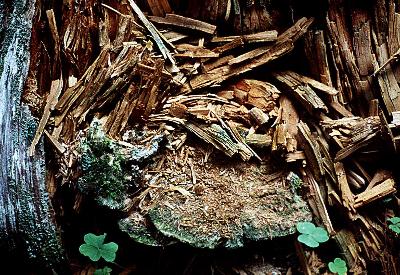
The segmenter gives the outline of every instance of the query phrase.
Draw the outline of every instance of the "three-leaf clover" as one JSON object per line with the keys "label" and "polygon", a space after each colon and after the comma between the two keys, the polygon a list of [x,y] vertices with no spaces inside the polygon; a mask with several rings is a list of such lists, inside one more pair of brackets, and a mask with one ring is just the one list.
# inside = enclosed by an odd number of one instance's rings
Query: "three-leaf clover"
{"label": "three-leaf clover", "polygon": [[393,217],[387,220],[392,223],[389,226],[389,228],[393,231],[398,234],[400,234],[400,217]]}
{"label": "three-leaf clover", "polygon": [[107,266],[101,269],[96,269],[93,274],[94,275],[110,275],[112,271],[112,269]]}
{"label": "three-leaf clover", "polygon": [[299,222],[296,226],[298,232],[301,233],[297,238],[299,242],[303,243],[308,246],[314,248],[319,246],[319,243],[322,243],[328,241],[329,237],[327,231],[324,229],[320,227],[316,227],[313,223],[309,222]]}
{"label": "three-leaf clover", "polygon": [[337,273],[338,275],[342,275],[346,274],[347,270],[346,262],[343,260],[339,258],[335,258],[333,262],[329,262],[328,264],[329,270],[333,273]]}
{"label": "three-leaf clover", "polygon": [[84,255],[89,257],[93,261],[98,261],[102,257],[109,262],[113,262],[116,257],[116,252],[118,249],[118,245],[113,242],[108,243],[104,243],[104,240],[107,234],[100,235],[98,236],[91,233],[87,233],[84,237],[85,244],[82,244],[79,248],[80,253]]}

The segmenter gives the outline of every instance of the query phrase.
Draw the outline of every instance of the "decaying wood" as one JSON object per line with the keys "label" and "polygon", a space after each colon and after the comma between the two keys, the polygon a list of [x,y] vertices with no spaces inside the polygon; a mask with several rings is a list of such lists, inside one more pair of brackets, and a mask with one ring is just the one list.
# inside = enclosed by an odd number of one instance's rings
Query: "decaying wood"
{"label": "decaying wood", "polygon": [[[31,30],[35,7],[34,1],[24,1],[16,0],[10,1],[6,5],[0,4],[0,31],[2,35],[2,40],[0,46],[0,168],[0,242],[2,249],[2,259],[5,267],[10,267],[9,263],[14,263],[18,260],[19,264],[12,267],[14,273],[26,273],[22,264],[30,262],[30,268],[39,270],[45,268],[47,272],[63,272],[64,252],[59,239],[54,217],[54,212],[47,191],[45,176],[45,157],[43,140],[39,140],[45,122],[41,123],[42,127],[40,130],[26,103],[22,102],[24,84],[27,79],[30,57],[29,48],[31,37]],[[38,134],[34,146],[38,149],[29,156],[28,149],[32,141],[34,132],[37,128]],[[52,93],[56,94],[57,87],[54,85]],[[47,105],[47,113],[53,103]],[[48,115],[43,121],[48,119]]]}
{"label": "decaying wood", "polygon": [[[290,72],[277,72],[279,73],[274,72],[273,75],[276,79],[287,87],[287,89],[291,91],[293,96],[312,114],[321,111],[328,112],[328,108],[322,100],[309,85],[308,85],[310,81],[305,82],[305,78],[303,78],[297,74]],[[331,89],[323,87],[324,90],[332,93]],[[320,88],[327,85],[320,83]],[[314,84],[319,82],[315,81],[313,86],[319,86]]]}
{"label": "decaying wood", "polygon": [[310,29],[305,36],[305,42],[306,44],[304,48],[305,52],[308,57],[308,61],[313,64],[310,64],[310,68],[313,75],[317,80],[325,84],[325,85],[332,86],[331,71],[329,67],[328,60],[327,46],[324,37],[324,31],[320,30],[314,31]]}
{"label": "decaying wood", "polygon": [[[33,158],[43,157],[42,134],[51,145],[47,150],[56,156],[50,160],[59,165],[61,171],[49,171],[48,193],[53,200],[61,190],[59,185],[74,186],[80,176],[78,143],[94,118],[98,118],[107,137],[127,147],[144,146],[157,134],[168,140],[161,145],[164,155],[155,157],[151,173],[159,173],[168,163],[174,163],[174,168],[187,172],[190,188],[170,183],[166,194],[176,193],[188,198],[204,196],[204,183],[195,168],[194,153],[186,143],[200,144],[204,149],[201,161],[208,164],[214,153],[249,165],[265,163],[266,156],[279,158],[285,168],[298,170],[304,183],[301,190],[307,199],[317,224],[322,225],[337,242],[351,273],[360,274],[370,265],[379,264],[386,274],[395,274],[396,266],[394,250],[384,245],[393,241],[386,236],[385,219],[397,214],[388,203],[381,207],[382,199],[391,197],[398,190],[395,175],[389,166],[389,157],[397,156],[400,143],[400,71],[397,61],[400,45],[400,15],[397,4],[390,0],[376,0],[369,11],[364,4],[346,3],[342,0],[328,0],[326,22],[320,21],[310,28],[314,18],[301,18],[281,34],[282,25],[271,26],[273,12],[265,1],[212,0],[183,2],[172,0],[128,2],[102,4],[94,13],[90,2],[66,9],[64,5],[46,11],[47,19],[45,26],[52,38],[38,41],[36,51],[41,53],[43,59],[49,59],[43,69],[32,70],[25,99],[40,119],[28,153]],[[155,204],[162,202],[159,179],[155,176],[151,181],[146,178],[131,185],[140,195],[129,193],[129,204],[124,210],[136,208],[136,202],[145,216]],[[296,241],[296,251],[304,272],[312,275],[312,255]],[[265,176],[265,186],[284,176],[281,172]],[[302,63],[305,56],[310,67],[296,68],[298,59]],[[79,209],[83,198],[80,193],[76,198],[74,210]],[[151,134],[142,140],[135,135],[142,130]],[[232,33],[227,25],[243,28],[240,32]],[[37,172],[34,167],[27,166],[27,171]],[[297,50],[290,54],[294,48],[303,46],[303,51]],[[17,153],[27,160],[21,148]],[[34,174],[43,184],[42,175]],[[198,7],[209,6],[206,12]],[[148,41],[145,34],[156,44]],[[58,18],[61,9],[63,18]]]}
{"label": "decaying wood", "polygon": [[269,116],[266,114],[260,109],[256,107],[253,107],[249,112],[250,116],[256,121],[257,125],[259,125],[260,126],[265,124],[268,123],[269,120]]}
{"label": "decaying wood", "polygon": [[154,16],[164,16],[166,12],[167,13],[171,13],[172,11],[171,7],[168,1],[169,0],[147,0],[147,2]]}
{"label": "decaying wood", "polygon": [[33,140],[29,150],[29,155],[32,156],[34,155],[35,148],[38,143],[41,136],[44,130],[50,116],[50,112],[55,109],[54,108],[57,102],[62,90],[62,80],[60,79],[61,80],[56,80],[52,81],[51,87],[43,113],[43,115],[40,121]]}
{"label": "decaying wood", "polygon": [[285,148],[288,153],[296,151],[297,147],[297,138],[298,130],[297,126],[299,122],[299,117],[297,112],[291,101],[285,96],[280,97],[279,106],[278,117],[276,121],[276,130],[274,133],[274,135],[272,147],[272,151],[275,151],[281,148]]}
{"label": "decaying wood", "polygon": [[163,56],[169,60],[173,66],[173,70],[176,70],[175,60],[174,59],[169,51],[165,45],[157,30],[151,22],[149,22],[145,15],[144,15],[140,9],[133,0],[128,0],[132,8],[142,22],[150,33],[155,41]]}
{"label": "decaying wood", "polygon": [[216,26],[208,23],[193,19],[186,17],[181,16],[174,14],[166,14],[166,16],[164,17],[159,17],[153,16],[149,17],[149,20],[155,23],[156,23],[169,26],[173,26],[187,29],[192,30],[203,32],[207,34],[214,34],[216,30]]}
{"label": "decaying wood", "polygon": [[210,41],[215,43],[228,42],[233,42],[234,40],[241,39],[245,42],[249,43],[262,42],[272,42],[276,40],[277,40],[278,35],[277,31],[266,31],[257,33],[238,36],[215,37]]}
{"label": "decaying wood", "polygon": [[353,194],[347,181],[346,172],[342,163],[338,162],[336,163],[335,164],[335,171],[338,179],[339,189],[342,192],[341,197],[343,201],[343,206],[349,211],[350,215],[354,214],[355,210],[355,203],[354,194]]}
{"label": "decaying wood", "polygon": [[311,204],[314,204],[316,208],[315,210],[318,212],[314,213],[319,217],[324,225],[324,226],[330,235],[334,235],[335,233],[327,208],[321,193],[321,190],[316,180],[313,176],[311,172],[309,172],[305,171],[304,180],[309,186],[311,191],[311,195],[313,198],[313,203]]}
{"label": "decaying wood", "polygon": [[390,178],[375,186],[355,196],[355,200],[354,205],[356,208],[361,207],[369,203],[386,196],[392,193],[396,192],[395,183],[395,181],[391,178]]}
{"label": "decaying wood", "polygon": [[344,229],[337,232],[334,238],[337,242],[345,258],[349,268],[349,272],[354,272],[354,274],[361,274],[365,270],[366,264],[365,259],[360,255],[362,251],[360,246],[356,240],[356,238],[352,232]]}
{"label": "decaying wood", "polygon": [[305,150],[304,151],[310,166],[313,172],[313,174],[318,180],[325,174],[325,170],[323,166],[323,160],[321,154],[320,146],[312,135],[312,134],[308,126],[304,122],[300,121],[298,125],[298,129],[299,131],[298,135],[299,139],[298,141]]}
{"label": "decaying wood", "polygon": [[313,21],[313,19],[303,18],[299,20],[290,28],[278,37],[274,45],[273,45],[267,49],[263,49],[260,53],[259,49],[255,55],[253,52],[248,52],[244,64],[237,66],[231,66],[230,64],[214,69],[213,70],[197,76],[188,83],[190,84],[182,89],[182,93],[188,93],[192,90],[203,88],[220,83],[230,78],[251,70],[257,67],[265,64],[280,57],[293,49],[293,43],[304,34]]}

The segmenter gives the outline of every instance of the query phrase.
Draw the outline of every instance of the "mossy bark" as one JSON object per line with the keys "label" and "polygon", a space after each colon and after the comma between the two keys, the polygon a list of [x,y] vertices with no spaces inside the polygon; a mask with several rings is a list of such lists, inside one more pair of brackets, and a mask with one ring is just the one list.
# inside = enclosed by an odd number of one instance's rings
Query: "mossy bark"
{"label": "mossy bark", "polygon": [[19,264],[9,261],[3,261],[3,268],[12,263],[14,271],[20,269],[22,265],[27,264],[38,266],[41,268],[57,270],[63,260],[62,249],[57,237],[55,223],[51,214],[52,210],[46,188],[43,142],[38,145],[36,153],[33,157],[29,157],[28,149],[37,126],[36,120],[32,116],[28,107],[21,102],[21,96],[28,71],[30,54],[29,49],[33,16],[35,11],[34,0],[12,0],[8,1],[0,1],[0,251],[2,259],[16,259]]}

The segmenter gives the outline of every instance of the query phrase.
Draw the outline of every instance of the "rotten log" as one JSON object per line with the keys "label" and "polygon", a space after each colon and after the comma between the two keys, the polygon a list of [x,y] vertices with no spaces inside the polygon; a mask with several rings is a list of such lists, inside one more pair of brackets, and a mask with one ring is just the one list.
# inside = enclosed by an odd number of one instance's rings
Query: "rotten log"
{"label": "rotten log", "polygon": [[[23,87],[27,75],[30,55],[29,50],[32,22],[35,9],[35,2],[31,0],[15,0],[0,3],[0,31],[3,37],[3,42],[0,47],[0,156],[0,243],[3,262],[20,262],[31,263],[39,270],[43,269],[59,271],[63,260],[63,253],[54,222],[54,217],[47,190],[45,178],[45,165],[43,139],[38,141],[36,152],[30,157],[27,150],[31,144],[37,123],[26,104],[21,102]],[[16,273],[23,272],[18,264],[13,267]]]}

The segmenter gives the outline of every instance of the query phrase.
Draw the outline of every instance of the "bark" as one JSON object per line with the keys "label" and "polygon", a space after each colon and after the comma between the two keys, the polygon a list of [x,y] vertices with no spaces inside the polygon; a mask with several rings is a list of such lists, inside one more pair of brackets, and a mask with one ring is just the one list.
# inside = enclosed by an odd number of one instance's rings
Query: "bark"
{"label": "bark", "polygon": [[[33,16],[35,10],[33,0],[0,1],[0,158],[0,246],[3,259],[11,259],[18,257],[18,263],[30,263],[41,268],[56,270],[63,258],[60,244],[57,237],[55,224],[51,214],[52,210],[46,188],[45,177],[45,165],[43,141],[40,141],[33,157],[28,157],[28,148],[32,141],[37,124],[26,104],[21,102],[21,96],[28,71],[30,54],[29,49]],[[13,268],[19,270],[20,266],[13,263]]]}

